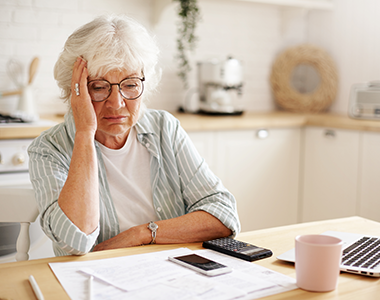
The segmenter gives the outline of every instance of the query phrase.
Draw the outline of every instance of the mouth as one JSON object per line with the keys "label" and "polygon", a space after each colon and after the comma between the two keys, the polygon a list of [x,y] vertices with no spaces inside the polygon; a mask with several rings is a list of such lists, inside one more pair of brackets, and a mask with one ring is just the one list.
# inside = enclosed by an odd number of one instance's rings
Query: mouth
{"label": "mouth", "polygon": [[109,122],[114,123],[122,123],[128,119],[128,116],[124,115],[118,115],[116,116],[105,116],[104,119]]}

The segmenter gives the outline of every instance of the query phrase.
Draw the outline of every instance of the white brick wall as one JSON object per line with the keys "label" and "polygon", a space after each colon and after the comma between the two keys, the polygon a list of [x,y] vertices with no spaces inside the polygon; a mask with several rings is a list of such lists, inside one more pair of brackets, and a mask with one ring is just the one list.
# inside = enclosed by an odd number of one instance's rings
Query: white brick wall
{"label": "white brick wall", "polygon": [[[97,15],[108,12],[125,13],[135,18],[149,28],[157,37],[162,52],[160,64],[163,70],[163,77],[157,96],[151,99],[149,106],[175,111],[189,92],[183,90],[181,82],[176,75],[176,65],[173,58],[176,50],[176,4],[172,3],[163,12],[157,24],[152,24],[152,1],[148,0],[30,0],[0,0],[0,91],[16,89],[15,85],[6,73],[7,62],[11,59],[18,59],[24,66],[25,79],[26,83],[28,66],[34,56],[39,56],[41,60],[34,84],[38,109],[41,114],[63,112],[67,109],[59,98],[59,91],[53,78],[53,67],[67,37],[79,26],[91,20]],[[278,48],[280,39],[279,8],[273,6],[259,5],[236,1],[211,1],[201,0],[200,4],[203,17],[198,29],[199,40],[197,49],[192,58],[194,69],[190,79],[191,87],[195,85],[195,62],[213,57],[222,58],[233,55],[244,63],[245,75],[244,102],[248,110],[270,110],[273,106],[267,79],[269,75],[270,65]],[[16,108],[18,97],[5,97],[0,100],[0,111],[8,112]]]}
{"label": "white brick wall", "polygon": [[[113,1],[79,0],[15,0],[0,0],[0,91],[13,90],[17,87],[7,74],[7,64],[10,59],[16,59],[24,65],[24,82],[26,82],[28,67],[34,56],[40,56],[40,64],[34,83],[36,104],[40,114],[55,113],[61,113],[66,111],[66,106],[59,98],[60,94],[53,77],[53,67],[66,39],[76,28],[93,19],[97,15],[109,12],[126,13],[136,17],[142,22],[148,24],[150,2],[148,0],[132,1],[117,0]],[[15,110],[17,106],[18,96],[0,98],[0,111],[7,112]]]}
{"label": "white brick wall", "polygon": [[[224,58],[231,54],[243,62],[245,83],[243,99],[246,110],[261,111],[272,110],[274,106],[268,82],[272,62],[275,56],[284,46],[305,41],[313,42],[326,48],[338,62],[341,73],[341,87],[339,97],[333,109],[345,113],[347,104],[347,90],[354,81],[377,79],[380,68],[380,62],[374,50],[379,48],[380,44],[373,35],[369,36],[365,31],[373,32],[372,21],[376,22],[376,33],[380,28],[375,16],[368,11],[378,11],[378,0],[368,0],[358,9],[356,0],[336,0],[337,9],[334,13],[311,12],[291,29],[290,22],[285,17],[290,15],[282,7],[230,0],[199,0],[202,14],[202,20],[197,30],[199,38],[198,46],[191,59],[195,68],[190,77],[191,88],[196,86],[195,63],[212,57]],[[11,90],[17,88],[5,71],[7,63],[12,58],[20,61],[24,64],[25,82],[28,66],[34,56],[40,56],[41,62],[34,84],[38,109],[41,114],[63,112],[67,109],[59,98],[59,91],[53,78],[53,67],[67,37],[79,26],[106,12],[125,13],[133,17],[149,28],[156,36],[161,49],[161,66],[163,70],[163,78],[157,94],[150,102],[149,107],[176,110],[190,93],[184,90],[178,77],[174,57],[176,49],[176,4],[172,3],[164,10],[157,24],[152,24],[152,0],[0,0],[0,91]],[[0,111],[7,112],[15,109],[18,98],[14,97],[0,98]],[[358,20],[365,16],[369,18],[362,26],[359,21],[350,23],[350,16],[359,11]],[[371,49],[355,46],[358,41],[362,44],[370,41]],[[311,25],[300,31],[300,26],[306,26],[305,19]],[[358,60],[352,66],[351,54]],[[354,76],[355,72],[359,67],[361,76]],[[350,35],[344,29],[350,24]],[[351,40],[353,34],[357,39]]]}
{"label": "white brick wall", "polygon": [[[231,55],[240,60],[244,67],[244,87],[243,100],[246,110],[270,110],[274,108],[268,82],[271,63],[281,43],[280,32],[280,10],[277,6],[261,5],[237,1],[200,1],[200,7],[202,14],[202,20],[199,25],[197,31],[199,38],[196,50],[191,58],[193,65],[193,70],[190,76],[190,89],[196,87],[196,62],[214,58],[224,59]],[[177,70],[172,58],[175,54],[175,41],[176,29],[174,25],[177,21],[175,10],[175,5],[171,4],[163,13],[159,23],[154,29],[159,39],[163,53],[162,61],[164,73],[159,95],[159,101],[152,101],[150,106],[159,107],[163,106],[169,109],[176,109],[180,103],[184,103],[192,92],[183,90],[182,84],[176,75]]]}

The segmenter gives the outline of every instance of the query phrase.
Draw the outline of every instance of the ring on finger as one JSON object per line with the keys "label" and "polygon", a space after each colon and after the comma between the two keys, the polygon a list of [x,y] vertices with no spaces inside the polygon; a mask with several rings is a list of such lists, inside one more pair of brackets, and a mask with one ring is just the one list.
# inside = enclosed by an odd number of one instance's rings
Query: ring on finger
{"label": "ring on finger", "polygon": [[77,96],[81,95],[80,94],[79,89],[79,84],[77,83],[75,83],[75,91]]}

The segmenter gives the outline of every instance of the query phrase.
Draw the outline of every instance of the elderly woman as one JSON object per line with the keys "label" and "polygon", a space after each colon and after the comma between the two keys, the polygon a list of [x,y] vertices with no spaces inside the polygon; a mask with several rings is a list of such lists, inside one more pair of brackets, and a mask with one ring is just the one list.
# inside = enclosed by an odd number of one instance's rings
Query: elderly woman
{"label": "elderly woman", "polygon": [[78,29],[69,37],[55,66],[54,74],[62,93],[63,98],[69,101],[70,109],[63,122],[45,132],[33,142],[29,149],[30,163],[30,174],[40,212],[42,229],[53,242],[55,255],[81,255],[87,252],[156,243],[181,243],[202,241],[237,234],[240,228],[235,199],[223,186],[219,179],[213,174],[198,153],[177,120],[167,112],[147,109],[144,102],[158,84],[159,74],[156,70],[158,48],[144,27],[127,17],[109,16],[100,17]]}

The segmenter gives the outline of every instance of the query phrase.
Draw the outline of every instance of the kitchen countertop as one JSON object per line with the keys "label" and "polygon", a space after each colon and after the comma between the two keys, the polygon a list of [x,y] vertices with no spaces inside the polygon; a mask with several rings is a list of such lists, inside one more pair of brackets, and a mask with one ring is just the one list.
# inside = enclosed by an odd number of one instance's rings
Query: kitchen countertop
{"label": "kitchen countertop", "polygon": [[173,115],[179,119],[183,128],[187,131],[227,130],[264,128],[285,128],[309,126],[324,127],[340,129],[359,130],[380,132],[380,121],[360,120],[352,119],[345,115],[327,113],[319,114],[301,114],[277,111],[260,113],[256,112],[246,112],[241,116],[210,116],[193,114],[173,113]]}
{"label": "kitchen countertop", "polygon": [[40,135],[40,133],[63,121],[63,117],[59,116],[47,116],[39,118],[41,119],[33,123],[14,123],[0,124],[0,140],[9,139],[15,139],[34,138]]}
{"label": "kitchen countertop", "polygon": [[[234,130],[264,128],[287,128],[309,126],[326,127],[331,128],[380,132],[380,121],[360,120],[352,119],[345,115],[327,113],[319,114],[301,114],[277,111],[272,112],[246,112],[239,116],[213,116],[193,114],[188,114],[175,112],[173,115],[180,120],[182,126],[187,132],[201,131]],[[35,138],[43,131],[51,127],[53,123],[42,125],[25,126],[18,124],[11,127],[3,127],[0,124],[0,139],[10,139]],[[46,116],[41,118],[59,123],[63,120],[63,116]]]}

